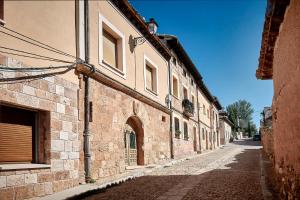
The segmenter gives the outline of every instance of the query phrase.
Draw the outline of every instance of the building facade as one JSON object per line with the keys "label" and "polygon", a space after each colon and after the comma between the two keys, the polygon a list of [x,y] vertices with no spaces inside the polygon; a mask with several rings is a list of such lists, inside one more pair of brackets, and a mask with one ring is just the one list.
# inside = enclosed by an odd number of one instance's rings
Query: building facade
{"label": "building facade", "polygon": [[175,36],[169,35],[159,35],[164,44],[170,49],[172,56],[171,60],[170,81],[171,86],[170,89],[172,128],[171,130],[172,134],[173,153],[175,158],[177,158],[201,152],[202,151],[215,149],[220,146],[219,128],[218,124],[219,120],[219,111],[222,107],[216,98],[213,97],[203,82],[200,74],[191,60],[185,51],[179,40]]}
{"label": "building facade", "polygon": [[228,115],[225,111],[219,113],[220,115],[220,144],[223,145],[224,145],[230,142],[231,139],[233,139],[232,131],[233,123],[229,120]]}
{"label": "building facade", "polygon": [[151,32],[151,24],[145,21],[127,1],[57,1],[53,2],[43,1],[0,1],[0,37],[1,41],[0,54],[0,128],[1,132],[0,151],[0,199],[25,199],[47,195],[73,187],[81,183],[101,180],[124,173],[128,166],[158,164],[174,158],[179,158],[219,147],[220,143],[218,110],[222,108],[217,99],[213,97],[203,82],[199,73],[186,54],[182,47],[172,49],[158,36]]}
{"label": "building facade", "polygon": [[300,86],[299,82],[300,74],[298,69],[300,61],[300,48],[300,2],[296,0],[289,1],[268,1],[268,5],[266,15],[263,34],[262,35],[262,43],[258,69],[256,73],[257,78],[262,79],[273,79],[274,89],[274,93],[272,105],[272,121],[274,157],[274,167],[278,177],[277,181],[281,199],[296,199],[300,197],[300,161],[300,146],[299,131],[300,127],[299,120],[299,114],[300,108],[299,103],[299,92]]}

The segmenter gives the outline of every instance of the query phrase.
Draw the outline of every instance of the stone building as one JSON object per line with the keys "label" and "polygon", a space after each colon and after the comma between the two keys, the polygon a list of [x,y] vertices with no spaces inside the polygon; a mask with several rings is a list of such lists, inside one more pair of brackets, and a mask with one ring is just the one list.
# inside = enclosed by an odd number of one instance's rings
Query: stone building
{"label": "stone building", "polygon": [[274,164],[275,170],[278,176],[278,183],[280,190],[281,199],[300,199],[300,141],[299,134],[300,126],[299,119],[300,107],[299,103],[300,99],[300,85],[299,81],[300,77],[299,69],[300,59],[300,1],[296,0],[284,1],[275,0],[268,2],[264,27],[262,38],[262,42],[258,68],[256,73],[257,79],[273,79],[274,89],[274,93],[272,105],[272,120],[274,151]]}
{"label": "stone building", "polygon": [[175,158],[186,156],[210,149],[215,149],[220,146],[220,142],[218,122],[219,118],[218,112],[222,107],[216,98],[212,96],[202,80],[202,77],[177,38],[171,35],[159,35],[164,44],[170,49],[172,56],[170,66],[171,64],[170,76],[171,90],[170,94],[172,110],[171,116],[172,120],[171,122],[172,126],[172,153]]}
{"label": "stone building", "polygon": [[[146,23],[126,0],[96,1],[0,1],[0,38],[1,42],[0,53],[0,128],[1,132],[0,145],[0,199],[24,199],[48,195],[75,186],[80,183],[105,179],[125,172],[127,166],[156,164],[169,160],[172,156],[179,157],[187,156],[205,150],[217,148],[219,144],[218,110],[222,108],[217,99],[209,92],[200,75],[181,46],[179,51],[169,49],[155,33],[157,23],[152,19]],[[170,94],[173,89],[173,80],[170,75],[172,70],[178,78],[178,101],[174,98],[170,101]],[[177,113],[182,134],[179,138],[175,133],[175,120],[171,113]],[[182,99],[188,99],[182,108]],[[185,69],[186,77],[182,77]]]}
{"label": "stone building", "polygon": [[[137,13],[127,1],[89,1],[89,9],[89,62],[95,66],[95,71],[91,73],[88,67],[77,68],[77,72],[90,77],[90,103],[92,107],[89,120],[90,128],[90,151],[91,155],[90,166],[90,178],[96,180],[107,177],[111,177],[125,172],[126,166],[135,165],[146,165],[160,163],[170,158],[169,111],[166,101],[169,92],[168,73],[170,54],[168,50],[160,41],[158,37],[149,32],[147,24]],[[87,173],[84,162],[86,152],[80,152],[81,171]],[[84,128],[80,127],[81,141],[84,142]],[[135,39],[144,39],[141,43]],[[84,102],[80,101],[82,107]]]}
{"label": "stone building", "polygon": [[223,112],[219,112],[220,118],[220,143],[221,145],[225,145],[225,144],[229,143],[231,138],[233,139],[232,131],[233,123],[229,120],[228,115],[225,111],[221,111]]}
{"label": "stone building", "polygon": [[[78,105],[77,96],[79,89],[78,78],[74,75],[74,71],[69,71],[62,76],[55,76],[25,82],[20,80],[10,81],[6,84],[1,82],[0,89],[0,190],[0,199],[23,199],[47,195],[79,184],[79,153],[82,149],[80,145],[78,123]],[[34,1],[2,1],[0,3],[1,32],[0,36],[1,46],[0,65],[5,67],[25,69],[29,67],[41,67],[71,65],[76,58],[64,55],[53,49],[52,51],[46,49],[52,49],[33,40],[37,40],[52,46],[70,55],[76,56],[75,9],[75,3],[71,1],[42,2]],[[0,70],[1,81],[26,76],[35,76],[42,73],[58,71],[53,69],[40,71],[8,70]],[[46,56],[41,58],[38,54]],[[60,62],[66,61],[71,63]]]}

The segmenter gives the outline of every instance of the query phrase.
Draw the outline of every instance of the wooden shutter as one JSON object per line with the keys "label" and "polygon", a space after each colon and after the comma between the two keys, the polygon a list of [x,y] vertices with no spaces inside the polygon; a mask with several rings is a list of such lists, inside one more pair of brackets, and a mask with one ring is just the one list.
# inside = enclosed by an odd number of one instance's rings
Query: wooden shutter
{"label": "wooden shutter", "polygon": [[153,91],[154,87],[153,89],[153,72],[152,68],[147,65],[146,66],[146,88],[152,91]]}
{"label": "wooden shutter", "polygon": [[4,123],[0,123],[0,162],[32,162],[32,127],[30,126],[21,125]]}
{"label": "wooden shutter", "polygon": [[117,40],[110,34],[107,31],[103,30],[103,58],[104,62],[113,67],[114,67],[118,68],[117,63]]}

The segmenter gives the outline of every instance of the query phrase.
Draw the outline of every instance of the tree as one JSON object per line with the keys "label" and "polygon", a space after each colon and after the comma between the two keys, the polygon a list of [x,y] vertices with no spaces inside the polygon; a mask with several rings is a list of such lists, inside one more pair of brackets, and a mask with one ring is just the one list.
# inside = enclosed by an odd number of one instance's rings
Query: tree
{"label": "tree", "polygon": [[248,102],[245,100],[240,100],[236,102],[227,106],[226,108],[228,115],[229,119],[233,122],[234,126],[234,130],[237,131],[240,129],[245,132],[249,125],[249,127],[250,133],[252,129],[253,131],[253,125],[251,129],[251,124],[253,124],[252,119],[252,115],[254,112],[254,111],[250,102]]}

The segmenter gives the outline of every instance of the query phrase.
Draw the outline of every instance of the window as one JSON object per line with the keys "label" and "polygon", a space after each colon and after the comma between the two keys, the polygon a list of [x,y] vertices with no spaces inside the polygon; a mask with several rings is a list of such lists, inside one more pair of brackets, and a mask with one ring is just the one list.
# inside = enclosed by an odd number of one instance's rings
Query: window
{"label": "window", "polygon": [[192,103],[194,106],[195,108],[195,99],[193,94],[192,96]]}
{"label": "window", "polygon": [[117,39],[115,38],[109,33],[103,29],[103,62],[108,65],[112,67],[119,68],[118,65],[118,60],[117,43]]}
{"label": "window", "polygon": [[175,132],[179,132],[180,130],[180,126],[179,119],[176,117],[174,117],[174,118]]}
{"label": "window", "polygon": [[188,127],[187,122],[184,122],[184,139],[187,140],[188,138]]}
{"label": "window", "polygon": [[192,78],[191,79],[191,85],[194,86],[194,82]]}
{"label": "window", "polygon": [[187,74],[185,70],[183,68],[183,76],[186,77],[187,77]]}
{"label": "window", "polygon": [[153,91],[154,90],[153,81],[154,83],[153,78],[154,80],[153,73],[153,69],[148,65],[146,65],[146,88],[149,90]]}
{"label": "window", "polygon": [[4,20],[4,0],[0,0],[0,25],[3,24]]}
{"label": "window", "polygon": [[209,114],[209,109],[207,109],[207,116],[209,119],[210,112]]}
{"label": "window", "polygon": [[149,59],[145,57],[145,61],[144,59],[145,65],[145,86],[146,90],[157,95],[158,91],[157,90],[157,68]]}
{"label": "window", "polygon": [[173,88],[172,93],[175,97],[179,98],[179,94],[178,91],[179,93],[178,88],[178,79],[177,78],[173,76],[173,86],[172,84]]}
{"label": "window", "polygon": [[202,135],[203,141],[205,138],[205,132],[203,127],[202,129]]}
{"label": "window", "polygon": [[183,89],[184,99],[188,99],[188,91],[184,86]]}
{"label": "window", "polygon": [[206,108],[204,104],[203,105],[203,114],[206,115]]}
{"label": "window", "polygon": [[51,144],[45,144],[45,133],[50,130],[50,116],[49,112],[41,111],[36,112],[4,105],[0,105],[0,111],[1,115],[0,122],[0,163],[38,163],[45,162],[46,157],[44,156],[50,153],[50,148],[49,152],[45,152],[45,147]]}
{"label": "window", "polygon": [[175,67],[177,63],[177,61],[175,57],[174,57],[173,56],[172,62]]}
{"label": "window", "polygon": [[99,64],[100,64],[109,70],[118,75],[124,78],[126,77],[126,69],[125,65],[126,61],[125,52],[125,39],[124,34],[121,33],[115,26],[110,23],[107,19],[100,15],[99,18]]}

